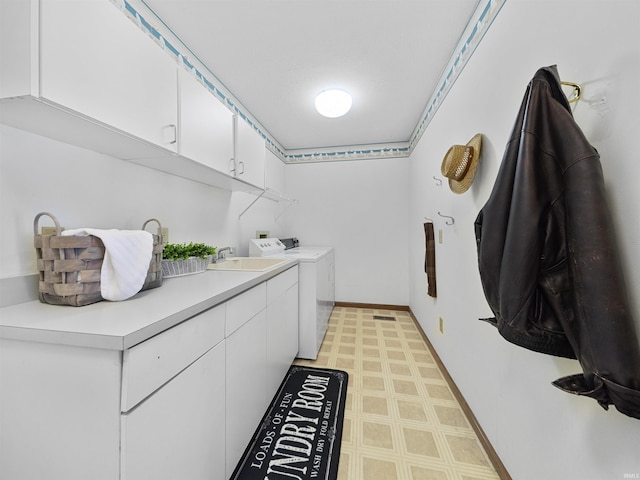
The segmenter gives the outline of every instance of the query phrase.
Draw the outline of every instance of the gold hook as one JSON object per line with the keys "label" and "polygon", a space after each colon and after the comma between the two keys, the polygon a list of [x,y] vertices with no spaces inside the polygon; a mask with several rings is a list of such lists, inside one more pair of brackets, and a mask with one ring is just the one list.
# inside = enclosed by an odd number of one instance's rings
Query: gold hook
{"label": "gold hook", "polygon": [[574,89],[573,96],[567,100],[569,101],[567,102],[572,103],[577,101],[581,98],[582,90],[582,86],[579,84],[571,82],[562,81],[561,84],[563,85],[572,87]]}

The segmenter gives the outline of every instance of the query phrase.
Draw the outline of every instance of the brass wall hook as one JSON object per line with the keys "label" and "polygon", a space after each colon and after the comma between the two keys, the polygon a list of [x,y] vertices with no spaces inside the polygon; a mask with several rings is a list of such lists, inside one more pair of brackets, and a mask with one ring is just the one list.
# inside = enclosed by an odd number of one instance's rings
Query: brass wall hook
{"label": "brass wall hook", "polygon": [[561,84],[563,85],[572,87],[574,89],[572,97],[568,99],[568,103],[573,103],[581,99],[582,93],[582,85],[572,82],[562,81]]}

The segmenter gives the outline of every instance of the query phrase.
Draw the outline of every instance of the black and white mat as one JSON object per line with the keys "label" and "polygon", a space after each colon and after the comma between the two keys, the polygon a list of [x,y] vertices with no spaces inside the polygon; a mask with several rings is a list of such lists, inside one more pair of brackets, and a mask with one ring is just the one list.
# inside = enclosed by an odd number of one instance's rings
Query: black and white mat
{"label": "black and white mat", "polygon": [[348,378],[348,374],[343,371],[293,365],[287,374],[236,468],[229,480],[299,479],[335,480],[337,475]]}

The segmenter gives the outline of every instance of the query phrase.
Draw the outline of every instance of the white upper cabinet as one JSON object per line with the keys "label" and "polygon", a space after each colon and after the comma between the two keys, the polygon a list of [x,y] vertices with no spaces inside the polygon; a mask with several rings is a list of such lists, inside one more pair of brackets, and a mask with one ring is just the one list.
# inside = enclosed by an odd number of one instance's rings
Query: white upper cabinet
{"label": "white upper cabinet", "polygon": [[128,19],[117,7],[107,0],[71,1],[67,0],[0,1],[0,121],[15,127],[125,159],[175,154],[177,147],[177,66],[174,60]]}
{"label": "white upper cabinet", "polygon": [[65,1],[41,1],[41,39],[40,43],[41,97],[174,152],[177,150],[177,64],[167,54],[110,2],[103,0]]}
{"label": "white upper cabinet", "polygon": [[249,184],[264,190],[265,160],[265,141],[247,122],[235,116],[235,177]]}
{"label": "white upper cabinet", "polygon": [[8,125],[125,160],[157,170],[229,190],[253,191],[264,188],[264,140],[244,121],[234,130],[234,114],[177,63],[158,43],[164,41],[143,31],[109,0],[0,0],[0,123]]}
{"label": "white upper cabinet", "polygon": [[230,110],[197,80],[195,76],[183,69],[179,69],[179,107],[180,111],[179,146],[180,155],[230,175],[233,158],[233,115]]}
{"label": "white upper cabinet", "polygon": [[269,150],[265,149],[265,188],[283,194],[286,192],[285,185],[285,165],[274,153]]}

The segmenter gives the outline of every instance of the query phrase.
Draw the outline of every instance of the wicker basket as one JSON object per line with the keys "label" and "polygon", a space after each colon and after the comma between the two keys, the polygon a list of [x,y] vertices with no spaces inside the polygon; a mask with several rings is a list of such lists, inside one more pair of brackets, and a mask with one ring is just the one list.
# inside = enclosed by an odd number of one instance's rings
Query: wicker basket
{"label": "wicker basket", "polygon": [[[34,218],[34,243],[37,254],[37,266],[39,273],[39,300],[44,303],[58,305],[83,306],[102,301],[100,280],[102,263],[104,258],[105,248],[103,242],[95,236],[61,236],[62,230],[56,216],[47,212],[41,212]],[[160,222],[154,218],[144,222],[143,231],[149,222],[154,221],[158,224],[157,234],[153,235],[153,252],[148,272],[142,290],[158,287],[162,284],[162,258],[163,242]],[[56,230],[55,235],[43,235],[38,233],[39,229],[38,223],[41,216],[49,216],[54,222]]]}

